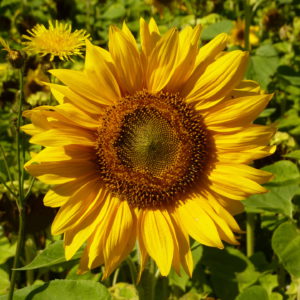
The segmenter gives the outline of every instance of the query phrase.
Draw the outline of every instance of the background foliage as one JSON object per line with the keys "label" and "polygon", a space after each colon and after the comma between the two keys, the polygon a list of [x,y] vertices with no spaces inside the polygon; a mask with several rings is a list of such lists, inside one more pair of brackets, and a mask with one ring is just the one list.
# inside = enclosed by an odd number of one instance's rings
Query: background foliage
{"label": "background foliage", "polygon": [[[194,242],[192,246],[195,265],[195,270],[192,279],[183,274],[180,278],[173,270],[168,278],[158,277],[156,284],[156,299],[182,299],[267,300],[300,299],[300,236],[299,227],[300,203],[299,174],[300,102],[300,3],[296,0],[261,0],[248,3],[252,15],[251,24],[258,26],[256,32],[259,42],[251,47],[251,56],[246,77],[259,82],[266,91],[274,93],[274,98],[256,121],[261,124],[275,124],[279,129],[271,143],[277,145],[277,151],[270,157],[256,161],[254,165],[274,173],[274,179],[266,185],[269,193],[253,196],[244,201],[245,213],[237,216],[241,228],[246,230],[246,214],[251,215],[254,232],[254,253],[246,252],[246,234],[241,234],[239,247],[226,246],[225,251],[202,246]],[[203,25],[202,41],[203,45],[219,33],[224,31],[230,34],[236,20],[245,18],[244,1],[197,0],[175,1],[166,0],[145,2],[141,0],[1,0],[0,5],[0,35],[14,49],[22,50],[22,34],[38,23],[47,25],[49,19],[71,23],[74,29],[87,29],[94,43],[103,47],[107,46],[109,25],[114,24],[120,26],[124,19],[138,39],[139,18],[155,18],[162,33],[172,26],[182,27],[199,23]],[[140,285],[136,286],[134,275],[138,259],[135,251],[108,280],[101,281],[101,267],[83,275],[76,274],[81,249],[71,261],[65,262],[61,237],[52,237],[49,229],[56,210],[42,206],[43,196],[49,187],[31,179],[25,173],[25,190],[32,188],[26,203],[26,240],[21,259],[22,268],[17,274],[17,289],[13,299],[32,299],[36,300],[59,299],[137,299],[147,294],[147,269]],[[18,209],[8,187],[13,191],[17,184],[16,137],[17,103],[19,94],[18,72],[7,62],[5,50],[0,52],[0,143],[0,292],[0,299],[7,299],[13,258],[15,251],[18,227]],[[49,91],[39,83],[50,79],[47,70],[53,67],[49,61],[31,55],[27,60],[25,68],[25,109],[48,103],[50,98]],[[25,161],[29,159],[31,151],[40,151],[37,146],[30,145],[24,136]],[[83,59],[77,59],[74,63],[66,62],[61,66],[76,69],[82,68]],[[240,47],[232,44],[229,51]]]}

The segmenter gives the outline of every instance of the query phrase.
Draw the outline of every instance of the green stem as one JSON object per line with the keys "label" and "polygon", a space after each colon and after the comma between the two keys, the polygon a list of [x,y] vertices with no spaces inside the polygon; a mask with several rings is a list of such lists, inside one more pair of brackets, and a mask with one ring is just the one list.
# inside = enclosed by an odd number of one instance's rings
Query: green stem
{"label": "green stem", "polygon": [[119,274],[120,269],[119,268],[117,269],[116,270],[114,273],[112,284],[112,286],[116,285],[118,276]]}
{"label": "green stem", "polygon": [[255,214],[253,213],[247,213],[246,228],[246,233],[247,251],[247,256],[250,257],[254,254],[254,240],[255,234],[254,236],[255,222]]}
{"label": "green stem", "polygon": [[157,278],[155,275],[156,273],[156,267],[154,261],[150,258],[148,265],[148,267],[144,270],[141,281],[138,287],[139,299],[148,300],[154,300],[155,298],[155,290]]}
{"label": "green stem", "polygon": [[30,194],[35,181],[35,178],[33,177],[31,177],[31,180],[27,191],[24,197],[24,201],[26,204],[26,201],[28,198]]}
{"label": "green stem", "polygon": [[[253,255],[254,251],[254,239],[255,219],[255,214],[253,213],[247,213],[246,227],[247,243],[247,256],[249,257]],[[246,51],[250,51],[250,33],[251,13],[250,7],[249,0],[244,0],[245,2],[244,10],[245,12],[245,31],[244,35],[245,45],[245,49]]]}
{"label": "green stem", "polygon": [[[36,252],[36,248],[34,240],[34,238],[30,236],[26,241],[25,244],[25,261],[26,265],[30,263],[33,259],[35,256]],[[34,281],[34,270],[26,270],[26,279],[27,285],[32,285]]]}
{"label": "green stem", "polygon": [[0,149],[2,153],[4,164],[7,174],[9,180],[13,188],[15,189],[12,178],[11,173],[9,169],[7,160],[4,149],[0,143]]}
{"label": "green stem", "polygon": [[132,257],[128,257],[126,260],[127,263],[129,267],[131,277],[132,281],[132,283],[136,286],[137,271],[135,266],[131,258]]}
{"label": "green stem", "polygon": [[18,176],[18,187],[19,191],[18,196],[18,201],[17,201],[19,212],[19,227],[17,243],[16,251],[13,263],[13,267],[11,277],[10,288],[8,296],[8,300],[12,300],[13,298],[14,290],[16,282],[17,271],[16,269],[18,266],[21,254],[23,249],[25,237],[25,211],[24,192],[23,188],[24,178],[24,172],[21,166],[21,157],[22,153],[20,148],[22,143],[21,142],[21,134],[20,129],[22,117],[22,108],[24,99],[23,86],[24,83],[23,78],[23,68],[21,68],[19,72],[19,84],[20,92],[18,112],[17,129],[16,138],[17,154]]}
{"label": "green stem", "polygon": [[251,12],[249,2],[249,0],[245,0],[245,5],[244,9],[245,13],[245,30],[244,35],[245,45],[245,49],[246,51],[250,51],[250,30],[251,16]]}

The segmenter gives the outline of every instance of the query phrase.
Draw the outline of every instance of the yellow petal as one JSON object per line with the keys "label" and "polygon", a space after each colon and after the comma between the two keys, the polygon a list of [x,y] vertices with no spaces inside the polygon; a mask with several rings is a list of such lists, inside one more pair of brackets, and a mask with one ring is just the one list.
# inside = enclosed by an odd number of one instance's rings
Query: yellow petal
{"label": "yellow petal", "polygon": [[95,146],[96,136],[94,132],[74,127],[65,127],[58,129],[51,129],[41,133],[34,135],[30,140],[31,143],[41,145],[47,147],[57,147],[69,145],[83,145],[92,147]]}
{"label": "yellow petal", "polygon": [[114,103],[121,98],[121,94],[119,86],[116,79],[116,68],[109,52],[99,47],[92,45],[87,39],[86,44],[87,48],[86,53],[85,69],[85,73],[94,86],[98,87],[98,90],[101,90],[101,98],[106,100],[105,104],[110,104]]}
{"label": "yellow petal", "polygon": [[[88,151],[74,151],[71,155],[71,150],[66,150],[63,148],[47,148],[43,150],[24,165],[24,168],[33,176],[38,177],[38,179],[46,183],[51,184],[60,184],[68,182],[73,180],[79,177],[94,173],[96,169],[95,162],[89,159],[93,157]],[[84,146],[83,148],[78,149],[85,150]]]}
{"label": "yellow petal", "polygon": [[132,94],[137,91],[142,90],[143,86],[143,78],[142,67],[140,59],[140,55],[137,47],[136,42],[133,43],[132,39],[128,37],[128,34],[122,31],[115,26],[111,26],[109,33],[109,50],[117,67],[118,77],[118,81],[123,93],[128,93]]}
{"label": "yellow petal", "polygon": [[217,154],[218,160],[224,163],[230,163],[233,161],[239,164],[244,163],[248,164],[252,162],[254,160],[268,156],[274,153],[276,149],[276,146],[258,146],[258,147],[247,149],[236,151],[237,152],[221,149],[217,150]]}
{"label": "yellow petal", "polygon": [[[214,190],[214,191],[232,199],[241,200],[247,197],[252,194],[265,193],[267,190],[263,187],[259,185],[268,181],[272,178],[272,174],[264,171],[255,169],[245,165],[231,164],[225,164],[217,163],[214,168],[209,175],[209,178],[213,184],[209,187]],[[228,196],[224,192],[228,191]],[[232,195],[237,195],[233,198]],[[224,190],[222,194],[222,188]]]}
{"label": "yellow petal", "polygon": [[147,73],[146,75],[148,90],[153,93],[161,91],[167,84],[172,76],[174,72],[174,64],[176,60],[178,48],[178,32],[174,29],[170,29],[157,43],[149,58],[148,65]]}
{"label": "yellow petal", "polygon": [[198,52],[195,63],[193,68],[193,72],[184,87],[182,95],[185,96],[189,94],[194,87],[199,78],[203,73],[208,65],[212,63],[215,58],[226,46],[228,42],[229,37],[226,33],[222,33],[206,44],[206,45],[202,46]]}
{"label": "yellow petal", "polygon": [[70,88],[74,92],[78,94],[102,105],[108,105],[113,104],[113,99],[106,99],[104,94],[102,97],[103,86],[99,86],[95,84],[85,72],[73,70],[65,69],[55,69],[48,71],[53,75]]}
{"label": "yellow petal", "polygon": [[99,211],[98,222],[98,226],[92,239],[88,240],[88,268],[92,268],[96,267],[104,262],[104,249],[108,231],[114,219],[120,204],[120,200],[117,198],[111,195],[105,200],[103,205]]}
{"label": "yellow petal", "polygon": [[[98,209],[94,209],[88,217],[83,219],[83,221],[77,222],[75,226],[65,232],[64,239],[65,251],[65,255],[67,260],[71,258],[85,241],[90,238],[90,237],[95,231],[96,227],[98,227],[103,218],[103,213],[98,212],[103,209],[104,206],[106,206],[106,200],[108,200],[107,194],[101,198],[104,198],[99,208]],[[101,201],[103,199],[98,199]]]}
{"label": "yellow petal", "polygon": [[99,126],[99,124],[98,120],[99,116],[97,116],[97,119],[93,118],[90,114],[85,113],[80,109],[76,108],[73,104],[69,103],[65,103],[60,105],[54,106],[40,106],[36,108],[34,108],[34,111],[53,110],[60,114],[61,115],[69,122],[81,127],[88,128],[96,130]]}
{"label": "yellow petal", "polygon": [[70,198],[81,186],[85,184],[89,181],[97,176],[96,171],[95,172],[75,179],[66,183],[57,185],[47,192],[43,200],[45,206],[55,207],[59,207],[65,204]]}
{"label": "yellow petal", "polygon": [[249,150],[255,148],[259,146],[264,146],[269,143],[270,139],[274,134],[276,130],[275,128],[270,126],[250,125],[250,126],[243,128],[243,130],[229,134],[224,134],[220,133],[214,134],[214,140],[216,148],[219,151],[238,152],[236,151]]}
{"label": "yellow petal", "polygon": [[180,88],[188,79],[194,67],[195,59],[196,61],[196,56],[198,51],[198,47],[199,39],[201,31],[201,26],[199,25],[193,29],[189,26],[186,26],[179,34],[179,38],[178,51],[175,64],[174,65],[174,71],[170,80],[165,88],[169,91],[173,92],[177,92]]}
{"label": "yellow petal", "polygon": [[213,221],[201,207],[193,200],[188,200],[181,204],[177,209],[179,216],[180,221],[183,226],[190,236],[199,242],[205,245],[214,247],[223,248],[223,245],[220,238],[216,227]]}
{"label": "yellow petal", "polygon": [[141,213],[141,218],[140,229],[142,237],[145,247],[150,255],[155,261],[160,271],[162,276],[167,276],[170,270],[173,258],[174,244],[171,231],[165,217],[160,210],[146,210]]}
{"label": "yellow petal", "polygon": [[[221,33],[205,45],[201,47],[198,53],[196,61],[196,67],[201,67],[202,71],[203,71],[206,66],[227,46],[229,40],[229,36],[225,33]],[[200,71],[199,69],[198,72]]]}
{"label": "yellow petal", "polygon": [[177,245],[178,256],[181,263],[186,273],[191,277],[192,277],[193,269],[193,261],[192,254],[190,249],[190,245],[189,238],[187,231],[182,227],[181,222],[178,216],[178,214],[176,211],[171,213],[170,214],[176,235]]}
{"label": "yellow petal", "polygon": [[130,253],[134,246],[136,239],[136,218],[133,210],[128,205],[127,201],[121,201],[115,216],[107,228],[105,233],[106,239],[105,243],[104,250],[105,271],[103,275],[104,278],[108,277],[126,256]]}
{"label": "yellow petal", "polygon": [[253,122],[266,106],[271,99],[273,95],[260,95],[248,97],[249,96],[223,101],[210,109],[204,113],[205,123],[210,130],[210,125],[214,125],[231,126],[233,127],[238,126],[249,125],[247,124]]}
{"label": "yellow petal", "polygon": [[100,206],[101,202],[106,198],[107,194],[106,190],[102,188],[97,178],[90,181],[84,185],[73,194],[69,199],[59,210],[52,224],[51,231],[54,235],[63,233],[65,231],[72,228],[81,222]]}
{"label": "yellow petal", "polygon": [[263,94],[262,90],[261,90],[259,85],[257,82],[250,80],[242,80],[239,85],[232,91],[231,96],[235,98],[247,96],[252,96],[256,95]]}
{"label": "yellow petal", "polygon": [[136,213],[138,219],[137,222],[137,232],[138,242],[139,264],[140,264],[139,268],[139,272],[137,278],[137,283],[139,283],[142,275],[142,273],[146,265],[148,258],[148,253],[145,247],[141,230],[141,219],[142,221],[141,213],[142,212],[138,211]]}
{"label": "yellow petal", "polygon": [[142,50],[146,57],[150,56],[151,53],[155,47],[155,46],[157,42],[160,38],[160,34],[159,34],[157,26],[152,17],[148,26],[148,24],[147,24],[143,18],[141,18],[140,21],[140,34],[141,40]]}
{"label": "yellow petal", "polygon": [[228,52],[210,64],[208,66],[203,73],[199,77],[192,90],[184,88],[181,94],[186,97],[188,103],[195,102],[197,110],[205,109],[215,104],[226,96],[242,79],[246,69],[248,57],[247,52],[243,52],[238,50],[236,51]]}
{"label": "yellow petal", "polygon": [[71,103],[82,110],[92,114],[99,114],[103,113],[104,109],[105,109],[106,105],[95,102],[83,96],[76,93],[66,86],[55,84],[46,84],[50,87],[51,91],[54,95],[58,93],[63,96],[63,100],[62,98],[63,103]]}

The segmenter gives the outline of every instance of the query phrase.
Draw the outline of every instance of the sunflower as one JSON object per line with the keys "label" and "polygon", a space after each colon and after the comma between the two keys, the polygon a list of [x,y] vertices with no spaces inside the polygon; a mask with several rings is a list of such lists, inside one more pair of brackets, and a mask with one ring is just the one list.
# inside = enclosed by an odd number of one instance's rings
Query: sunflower
{"label": "sunflower", "polygon": [[55,21],[55,25],[49,20],[49,26],[48,30],[44,25],[39,24],[30,30],[28,30],[29,35],[23,35],[23,38],[28,41],[23,42],[26,51],[39,54],[42,56],[50,55],[50,61],[57,57],[61,60],[72,60],[71,56],[76,55],[81,56],[83,49],[85,45],[85,40],[89,38],[89,34],[84,30],[76,30],[72,33],[72,28],[70,24],[65,24]]}
{"label": "sunflower", "polygon": [[25,165],[27,171],[45,183],[54,185],[44,198],[45,206],[60,207],[52,226],[52,234],[64,234],[65,256],[69,260],[86,241],[86,245],[79,267],[81,272],[105,264],[104,278],[108,276],[132,250],[137,242],[140,255],[140,271],[144,268],[149,256],[153,258],[163,276],[167,276],[172,265],[179,274],[181,266],[190,277],[193,267],[189,236],[207,246],[223,248],[223,241],[232,244],[239,244],[234,233],[241,230],[232,215],[242,211],[243,207],[240,201],[253,194],[267,192],[261,185],[271,179],[271,174],[248,166],[254,159],[265,157],[275,150],[266,144],[275,132],[274,127],[257,125],[252,123],[271,99],[271,95],[263,94],[256,82],[242,80],[246,68],[248,54],[242,51],[222,52],[230,38],[225,34],[221,34],[198,50],[200,27],[186,27],[179,33],[174,27],[162,36],[152,18],[148,24],[141,18],[140,23],[141,50],[125,23],[121,29],[113,26],[109,29],[109,51],[93,45],[88,40],[84,71],[58,69],[50,71],[65,85],[48,84],[60,105],[54,106],[43,106],[24,112],[24,116],[31,119],[32,123],[24,126],[23,130],[32,136],[30,142],[46,147]]}
{"label": "sunflower", "polygon": [[[231,31],[231,43],[238,46],[245,47],[245,22],[242,20],[238,19],[238,20],[234,22],[234,26],[232,30]],[[250,26],[249,31],[249,41],[250,45],[254,45],[254,46],[258,44],[259,40],[257,36],[257,31],[258,33],[259,27],[257,26]]]}

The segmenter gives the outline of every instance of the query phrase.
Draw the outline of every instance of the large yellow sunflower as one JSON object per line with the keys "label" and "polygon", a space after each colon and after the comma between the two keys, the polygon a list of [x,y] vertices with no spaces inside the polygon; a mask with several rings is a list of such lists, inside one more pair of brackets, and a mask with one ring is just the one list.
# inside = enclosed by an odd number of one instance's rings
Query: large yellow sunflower
{"label": "large yellow sunflower", "polygon": [[50,72],[66,85],[48,84],[60,105],[38,107],[23,114],[33,122],[22,129],[32,136],[30,142],[46,147],[24,166],[27,171],[42,181],[53,186],[44,199],[45,206],[60,207],[52,226],[52,234],[64,234],[65,254],[69,260],[85,241],[86,245],[80,264],[80,271],[84,271],[105,264],[104,277],[108,276],[132,250],[137,242],[140,253],[140,270],[144,268],[148,255],[153,258],[163,276],[167,276],[172,265],[178,273],[181,266],[191,277],[193,268],[189,236],[207,246],[223,248],[222,240],[232,244],[238,244],[233,232],[239,232],[239,228],[232,215],[242,211],[243,207],[240,201],[252,194],[267,192],[260,184],[270,180],[271,174],[248,166],[254,159],[269,155],[274,149],[267,144],[275,129],[269,126],[254,125],[253,121],[269,102],[271,96],[262,93],[255,82],[243,80],[248,54],[242,51],[222,52],[228,41],[227,34],[221,34],[199,49],[198,44],[201,27],[186,27],[179,33],[174,27],[161,36],[153,19],[147,24],[142,18],[140,24],[141,49],[137,44],[133,36],[125,24],[122,29],[112,26],[109,33],[109,51],[92,45],[88,40],[84,71],[57,69]]}

